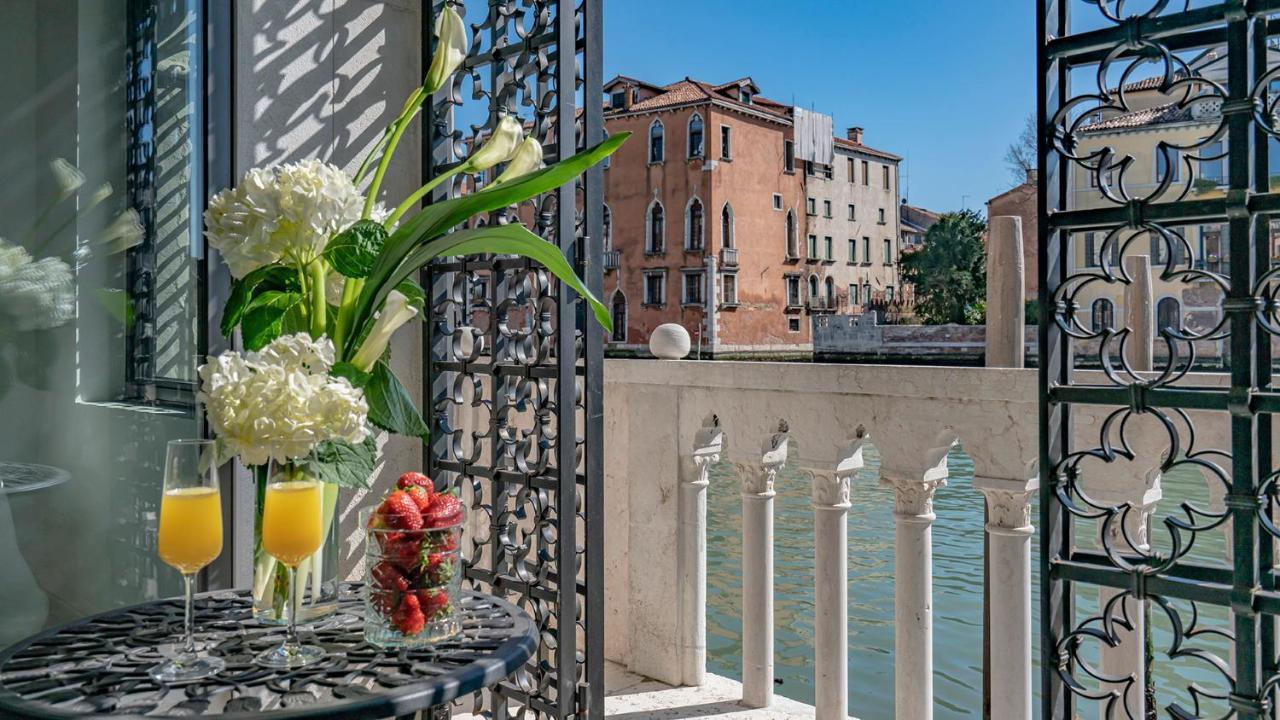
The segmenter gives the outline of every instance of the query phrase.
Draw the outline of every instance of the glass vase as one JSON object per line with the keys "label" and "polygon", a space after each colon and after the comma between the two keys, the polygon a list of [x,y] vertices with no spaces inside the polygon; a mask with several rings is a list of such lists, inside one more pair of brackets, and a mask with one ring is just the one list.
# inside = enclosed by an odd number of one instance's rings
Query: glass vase
{"label": "glass vase", "polygon": [[262,516],[267,485],[276,482],[314,479],[297,465],[273,462],[254,469],[257,492],[254,553],[253,607],[255,619],[265,623],[283,625],[289,623],[290,613],[296,610],[298,623],[312,622],[334,614],[338,609],[339,565],[339,524],[336,520],[339,487],[324,483],[321,522],[325,541],[318,551],[297,566],[297,579],[299,586],[296,608],[290,607],[288,569],[264,551],[262,543]]}
{"label": "glass vase", "polygon": [[364,579],[365,637],[370,643],[382,647],[423,647],[449,638],[460,632],[461,624],[456,599],[460,592],[462,573],[459,548],[461,540],[462,522],[449,526],[408,532],[370,527],[370,511],[366,511],[361,518],[365,533],[365,575]]}

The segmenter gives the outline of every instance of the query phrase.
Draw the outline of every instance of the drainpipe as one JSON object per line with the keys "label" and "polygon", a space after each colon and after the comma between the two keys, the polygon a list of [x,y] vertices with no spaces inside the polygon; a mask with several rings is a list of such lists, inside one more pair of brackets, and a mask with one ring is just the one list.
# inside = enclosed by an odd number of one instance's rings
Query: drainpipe
{"label": "drainpipe", "polygon": [[717,349],[718,323],[717,276],[717,262],[715,256],[711,255],[705,258],[704,262],[707,268],[707,291],[705,295],[706,306],[704,313],[709,356],[714,358]]}

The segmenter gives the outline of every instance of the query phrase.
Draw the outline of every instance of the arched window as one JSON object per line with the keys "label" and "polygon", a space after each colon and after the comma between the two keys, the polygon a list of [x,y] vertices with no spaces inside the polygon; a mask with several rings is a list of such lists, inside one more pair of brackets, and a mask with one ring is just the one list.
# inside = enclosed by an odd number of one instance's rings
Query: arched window
{"label": "arched window", "polygon": [[627,334],[627,305],[626,298],[619,287],[613,295],[611,306],[611,315],[613,327],[611,337],[612,342],[626,343]]}
{"label": "arched window", "polygon": [[661,203],[655,200],[651,205],[646,217],[646,253],[661,253],[665,251],[665,220],[664,211]]}
{"label": "arched window", "polygon": [[809,288],[809,296],[811,303],[817,302],[820,298],[819,289],[819,282],[816,275],[811,275],[808,282]]}
{"label": "arched window", "polygon": [[704,211],[702,203],[697,197],[690,199],[686,209],[685,236],[684,246],[686,250],[698,251],[705,247],[704,238]]}
{"label": "arched window", "polygon": [[798,258],[798,245],[795,214],[793,210],[788,210],[786,217],[786,228],[785,232],[786,248],[786,257],[790,259]]}
{"label": "arched window", "polygon": [[1103,298],[1096,299],[1091,308],[1091,321],[1092,331],[1096,333],[1100,332],[1104,329],[1114,329],[1114,305],[1109,299]]}
{"label": "arched window", "polygon": [[660,163],[664,161],[664,127],[660,120],[654,120],[650,127],[649,134],[649,163]]}
{"label": "arched window", "polygon": [[827,308],[834,308],[835,304],[835,287],[833,277],[827,277],[825,280],[825,297]]}
{"label": "arched window", "polygon": [[612,250],[612,223],[611,210],[606,204],[603,208],[602,223],[603,246],[605,250]]}
{"label": "arched window", "polygon": [[1175,297],[1164,297],[1158,301],[1156,311],[1157,325],[1155,331],[1157,336],[1167,329],[1173,332],[1181,332],[1182,328],[1180,303]]}
{"label": "arched window", "polygon": [[724,248],[731,248],[735,247],[734,236],[734,220],[733,209],[729,203],[725,203],[722,209],[721,220],[721,239]]}
{"label": "arched window", "polygon": [[696,158],[704,157],[704,125],[703,120],[700,114],[696,113],[691,116],[688,127],[688,144],[687,157],[691,159]]}

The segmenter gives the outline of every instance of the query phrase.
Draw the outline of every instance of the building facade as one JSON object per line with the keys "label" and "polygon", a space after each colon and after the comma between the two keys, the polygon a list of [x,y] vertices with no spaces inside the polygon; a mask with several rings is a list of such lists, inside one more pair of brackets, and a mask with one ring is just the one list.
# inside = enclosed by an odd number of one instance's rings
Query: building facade
{"label": "building facade", "polygon": [[987,220],[1000,216],[1013,216],[1021,219],[1023,249],[1024,285],[1025,298],[1029,301],[1037,299],[1039,286],[1038,277],[1038,204],[1037,199],[1038,185],[1036,171],[1030,170],[1027,174],[1024,182],[994,197],[987,201]]}
{"label": "building facade", "polygon": [[606,221],[605,300],[612,308],[615,328],[610,345],[611,350],[644,352],[651,332],[662,323],[678,323],[688,330],[696,352],[704,356],[807,354],[812,351],[810,319],[813,314],[862,312],[867,293],[897,292],[898,218],[898,156],[862,145],[860,131],[830,140],[829,163],[804,159],[813,145],[810,131],[800,131],[798,148],[794,108],[763,97],[750,77],[716,85],[688,78],[665,86],[620,76],[605,84],[607,133],[630,131],[634,137],[612,157],[605,173]]}

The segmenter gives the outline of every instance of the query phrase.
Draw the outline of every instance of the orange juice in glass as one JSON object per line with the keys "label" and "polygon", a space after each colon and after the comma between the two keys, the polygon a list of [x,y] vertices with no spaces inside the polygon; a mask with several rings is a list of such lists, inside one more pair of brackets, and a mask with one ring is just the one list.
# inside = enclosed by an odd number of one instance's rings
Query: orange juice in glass
{"label": "orange juice in glass", "polygon": [[258,655],[255,661],[260,665],[276,668],[295,668],[313,663],[325,657],[325,651],[318,646],[301,644],[298,639],[296,626],[298,603],[297,565],[320,549],[323,541],[323,486],[291,465],[273,462],[268,474],[272,477],[265,490],[261,532],[262,546],[265,551],[288,568],[289,593],[287,634],[282,644]]}
{"label": "orange juice in glass", "polygon": [[167,564],[185,574],[198,572],[220,555],[223,543],[220,491],[215,487],[174,487],[166,490],[162,496],[158,544],[160,557]]}
{"label": "orange juice in glass", "polygon": [[319,482],[308,480],[287,480],[267,485],[262,525],[262,546],[268,553],[287,566],[294,567],[319,549],[323,540],[322,505],[323,490]]}
{"label": "orange juice in glass", "polygon": [[195,574],[219,556],[223,543],[222,512],[218,480],[219,462],[217,444],[210,439],[172,440],[167,445],[159,520],[158,553],[162,560],[182,573],[185,588],[184,645],[176,655],[150,670],[151,678],[161,683],[184,682],[208,677],[224,669],[225,663],[221,658],[197,652],[194,637],[194,601],[193,590]]}

